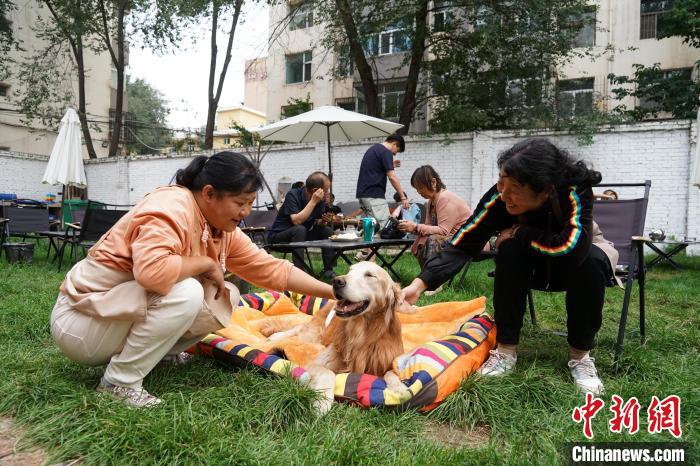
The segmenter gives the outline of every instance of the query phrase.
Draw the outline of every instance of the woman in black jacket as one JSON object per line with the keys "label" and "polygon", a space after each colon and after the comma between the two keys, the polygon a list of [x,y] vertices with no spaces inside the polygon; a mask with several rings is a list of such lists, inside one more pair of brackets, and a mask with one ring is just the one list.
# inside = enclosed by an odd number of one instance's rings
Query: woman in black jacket
{"label": "woman in black jacket", "polygon": [[498,157],[499,180],[482,198],[474,212],[441,252],[426,262],[420,274],[404,291],[405,299],[413,304],[423,291],[435,289],[457,273],[469,258],[478,255],[487,241],[495,234],[497,251],[493,301],[497,331],[497,347],[479,371],[483,375],[501,375],[513,369],[517,359],[516,350],[525,311],[527,291],[530,287],[555,291],[566,291],[567,324],[570,355],[569,367],[577,386],[584,391],[599,394],[604,390],[589,352],[593,348],[595,336],[601,325],[605,289],[617,261],[617,254],[611,244],[605,240],[592,219],[593,196],[592,187],[601,181],[601,175],[559,149],[546,139],[528,139],[517,144]]}

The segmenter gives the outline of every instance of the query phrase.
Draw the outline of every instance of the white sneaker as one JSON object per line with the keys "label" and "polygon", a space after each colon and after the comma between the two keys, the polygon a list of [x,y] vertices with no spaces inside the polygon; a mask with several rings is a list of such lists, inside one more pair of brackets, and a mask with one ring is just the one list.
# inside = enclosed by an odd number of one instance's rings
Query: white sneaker
{"label": "white sneaker", "polygon": [[508,354],[499,352],[497,348],[489,351],[491,355],[487,361],[478,369],[478,373],[483,376],[498,376],[503,375],[513,370],[517,360],[517,356],[512,356]]}
{"label": "white sneaker", "polygon": [[601,395],[604,391],[604,387],[597,373],[594,363],[595,360],[589,356],[586,356],[580,360],[571,359],[568,363],[571,374],[577,387],[584,393],[590,393],[596,396]]}
{"label": "white sneaker", "polygon": [[423,294],[427,296],[431,296],[443,291],[443,289],[442,285],[435,289],[436,290],[430,291],[428,290],[423,292]]}

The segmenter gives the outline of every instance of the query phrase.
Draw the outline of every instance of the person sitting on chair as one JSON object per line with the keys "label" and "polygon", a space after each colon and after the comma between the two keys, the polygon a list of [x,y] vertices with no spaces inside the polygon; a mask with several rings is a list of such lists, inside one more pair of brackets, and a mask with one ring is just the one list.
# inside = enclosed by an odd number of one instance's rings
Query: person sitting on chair
{"label": "person sitting on chair", "polygon": [[601,326],[605,289],[615,269],[618,253],[604,237],[593,219],[593,187],[601,182],[601,174],[588,168],[584,162],[577,161],[545,139],[536,138],[522,141],[500,155],[497,162],[499,170],[498,182],[486,192],[472,215],[440,252],[427,260],[420,274],[404,291],[405,300],[413,305],[423,291],[435,289],[459,271],[470,257],[476,257],[494,232],[500,232],[496,241],[495,274],[493,300],[497,330],[497,347],[478,372],[484,376],[496,376],[512,371],[516,363],[516,351],[524,316],[527,295],[530,288],[554,291],[566,291],[567,328],[570,357],[568,365],[575,383],[580,390],[598,395],[604,390],[589,351],[593,348],[596,335]]}
{"label": "person sitting on chair", "polygon": [[412,252],[422,267],[428,258],[437,253],[445,241],[453,236],[471,215],[471,210],[467,203],[457,195],[447,190],[439,175],[431,165],[424,165],[415,170],[411,178],[411,184],[421,196],[427,200],[426,217],[423,223],[419,223],[403,218],[397,227],[402,231],[415,234],[416,238],[411,248]]}
{"label": "person sitting on chair", "polygon": [[[304,187],[292,189],[288,192],[273,224],[268,234],[268,244],[283,244],[304,241],[327,239],[333,234],[333,228],[322,223],[330,188],[330,178],[323,172],[315,171],[306,179]],[[322,251],[323,265],[324,269],[322,275],[325,279],[334,277],[333,268],[333,251],[325,247]],[[304,248],[295,248],[292,253],[294,265],[303,270],[309,270],[304,261]]]}

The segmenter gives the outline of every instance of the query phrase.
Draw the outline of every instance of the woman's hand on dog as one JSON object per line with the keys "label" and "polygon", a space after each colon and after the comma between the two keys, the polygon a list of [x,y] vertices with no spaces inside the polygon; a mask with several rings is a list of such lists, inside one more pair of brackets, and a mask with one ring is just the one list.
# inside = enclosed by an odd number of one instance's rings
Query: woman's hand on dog
{"label": "woman's hand on dog", "polygon": [[417,278],[408,286],[402,289],[402,297],[404,301],[412,305],[415,304],[420,297],[421,293],[427,289],[426,285],[421,279]]}

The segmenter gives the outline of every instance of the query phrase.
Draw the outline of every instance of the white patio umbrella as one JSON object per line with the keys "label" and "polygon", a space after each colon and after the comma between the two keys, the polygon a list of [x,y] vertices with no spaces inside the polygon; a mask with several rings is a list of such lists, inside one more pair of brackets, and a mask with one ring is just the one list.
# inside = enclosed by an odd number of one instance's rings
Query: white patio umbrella
{"label": "white patio umbrella", "polygon": [[[699,188],[700,188],[700,137],[696,137],[696,147],[693,172],[691,174],[691,183]],[[696,132],[700,132],[700,108],[698,112],[696,128]]]}
{"label": "white patio umbrella", "polygon": [[394,133],[404,125],[350,111],[334,106],[323,106],[317,109],[306,112],[296,116],[279,121],[255,130],[263,140],[294,142],[307,142],[326,141],[327,145],[329,169],[329,175],[332,179],[331,141],[353,141],[364,138],[384,136]]}
{"label": "white patio umbrella", "polygon": [[60,123],[59,133],[50,155],[49,161],[41,183],[53,185],[62,184],[66,186],[74,186],[80,188],[85,188],[87,184],[82,155],[80,120],[76,111],[72,108],[68,108]]}

